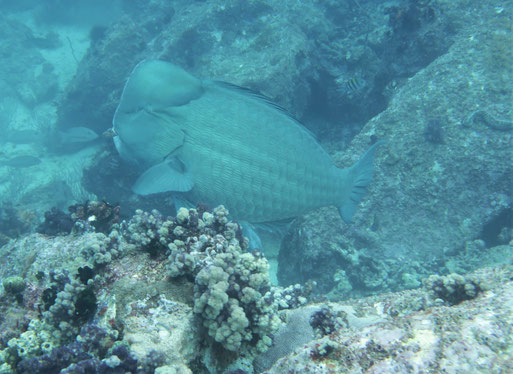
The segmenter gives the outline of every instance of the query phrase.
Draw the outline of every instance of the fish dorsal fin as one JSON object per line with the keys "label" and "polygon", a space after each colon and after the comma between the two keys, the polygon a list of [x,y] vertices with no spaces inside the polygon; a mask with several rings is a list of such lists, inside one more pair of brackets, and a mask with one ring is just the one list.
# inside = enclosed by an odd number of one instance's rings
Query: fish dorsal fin
{"label": "fish dorsal fin", "polygon": [[157,193],[173,191],[180,192],[190,191],[193,187],[193,183],[191,175],[186,170],[182,162],[175,157],[172,157],[147,169],[137,180],[132,189],[136,193],[140,195],[148,195]]}
{"label": "fish dorsal fin", "polygon": [[233,91],[245,96],[250,97],[273,109],[278,111],[285,115],[311,136],[317,140],[316,134],[314,134],[303,124],[289,112],[285,109],[276,103],[270,98],[264,95],[257,91],[230,83],[222,81],[211,81],[216,85],[225,89]]}

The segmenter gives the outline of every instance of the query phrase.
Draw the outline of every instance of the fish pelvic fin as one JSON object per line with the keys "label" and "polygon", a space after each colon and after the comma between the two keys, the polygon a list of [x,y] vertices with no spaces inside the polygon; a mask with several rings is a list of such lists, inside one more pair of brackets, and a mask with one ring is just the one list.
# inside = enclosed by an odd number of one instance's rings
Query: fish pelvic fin
{"label": "fish pelvic fin", "polygon": [[372,145],[358,162],[348,169],[341,170],[344,176],[342,201],[338,208],[341,218],[347,223],[351,223],[353,215],[366,192],[368,186],[371,182],[373,177],[373,162],[376,149],[387,142],[385,139]]}
{"label": "fish pelvic fin", "polygon": [[191,190],[194,184],[191,176],[185,169],[185,168],[177,158],[170,158],[147,169],[137,180],[132,189],[136,194],[143,195],[147,195],[171,191],[180,192],[186,192]]}

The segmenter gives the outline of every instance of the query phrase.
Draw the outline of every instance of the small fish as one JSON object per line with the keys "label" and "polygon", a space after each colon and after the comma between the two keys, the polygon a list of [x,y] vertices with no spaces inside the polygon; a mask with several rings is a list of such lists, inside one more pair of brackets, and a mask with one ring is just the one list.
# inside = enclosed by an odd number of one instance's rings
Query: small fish
{"label": "small fish", "polygon": [[335,81],[338,86],[338,91],[343,93],[345,94],[349,94],[360,91],[362,89],[366,86],[366,82],[363,78],[357,77],[352,78],[348,80],[344,80],[343,77],[338,77]]}
{"label": "small fish", "polygon": [[61,144],[78,143],[85,143],[93,141],[99,138],[98,134],[89,128],[80,126],[78,127],[72,127],[62,131],[59,131],[59,141]]}
{"label": "small fish", "polygon": [[180,68],[164,61],[144,61],[137,65],[127,82],[113,120],[114,142],[122,158],[133,162],[144,170],[133,187],[134,192],[145,195],[169,191],[182,193],[192,204],[203,203],[210,206],[225,205],[233,218],[251,223],[264,223],[292,219],[313,209],[329,205],[336,205],[344,221],[350,221],[372,178],[372,159],[379,142],[373,145],[357,163],[346,169],[338,169],[312,134],[286,111],[258,93],[223,82],[197,79]]}
{"label": "small fish", "polygon": [[350,90],[354,91],[358,90],[363,87],[364,83],[364,81],[360,78],[353,78],[345,82],[346,87]]}
{"label": "small fish", "polygon": [[41,161],[38,157],[31,156],[25,155],[27,156],[20,156],[9,159],[4,161],[0,161],[0,166],[6,166],[18,168],[21,168],[33,166],[38,164],[42,162]]}

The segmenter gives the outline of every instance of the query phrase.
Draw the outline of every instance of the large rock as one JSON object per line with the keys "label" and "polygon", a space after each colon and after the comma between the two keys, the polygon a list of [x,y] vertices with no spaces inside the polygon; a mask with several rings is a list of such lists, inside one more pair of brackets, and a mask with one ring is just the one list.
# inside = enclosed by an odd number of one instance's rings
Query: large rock
{"label": "large rock", "polygon": [[513,77],[513,70],[504,58],[513,39],[508,31],[507,15],[482,17],[484,24],[463,31],[458,40],[447,53],[410,79],[392,101],[388,109],[369,122],[347,151],[336,156],[339,166],[352,164],[368,145],[371,137],[389,140],[377,162],[375,182],[368,200],[362,204],[355,217],[356,226],[365,226],[379,235],[380,239],[376,251],[397,255],[413,254],[427,260],[463,246],[466,241],[479,236],[485,224],[507,210],[511,210],[511,198],[513,194],[513,163],[504,161],[513,159],[512,135],[513,125],[509,110],[513,93],[511,85],[507,84]]}
{"label": "large rock", "polygon": [[[508,15],[499,8],[483,8],[475,11],[474,16],[481,20],[461,30],[457,39],[448,52],[412,77],[398,90],[385,111],[369,121],[347,150],[335,154],[336,164],[341,167],[353,165],[375,139],[389,139],[377,154],[375,178],[368,196],[360,205],[354,217],[354,224],[349,226],[338,219],[334,210],[320,210],[297,222],[293,230],[282,244],[279,279],[284,283],[313,279],[320,281],[322,292],[336,287],[349,289],[386,290],[392,277],[398,277],[395,287],[414,287],[420,280],[413,275],[429,271],[444,271],[451,256],[464,256],[470,251],[483,262],[487,261],[491,247],[508,242],[511,238],[511,219],[513,188],[513,126],[511,111],[513,69],[510,63],[511,51],[507,46],[513,42]],[[382,283],[362,284],[362,277],[381,278]],[[474,261],[457,270],[465,272],[478,261]]]}
{"label": "large rock", "polygon": [[420,291],[407,291],[354,301],[349,304],[330,304],[329,308],[332,314],[345,321],[341,327],[322,338],[303,345],[287,356],[279,360],[266,373],[278,374],[295,372],[308,373],[390,373],[431,372],[436,373],[455,372],[484,373],[513,371],[512,335],[513,317],[513,282],[505,280],[511,277],[511,268],[481,270],[476,275],[492,285],[491,289],[480,294],[477,298],[452,306],[429,306],[430,300]]}

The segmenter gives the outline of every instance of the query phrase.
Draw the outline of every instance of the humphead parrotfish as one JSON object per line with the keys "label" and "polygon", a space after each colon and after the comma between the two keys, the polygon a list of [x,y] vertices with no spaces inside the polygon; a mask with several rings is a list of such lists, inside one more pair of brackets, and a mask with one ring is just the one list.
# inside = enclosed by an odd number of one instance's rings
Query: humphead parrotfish
{"label": "humphead parrotfish", "polygon": [[353,166],[345,169],[337,169],[327,153],[305,127],[284,110],[258,93],[227,83],[198,79],[173,64],[162,61],[143,61],[137,65],[127,81],[113,120],[114,142],[121,157],[140,166],[143,171],[132,190],[141,196],[168,191],[180,192],[191,204],[203,203],[211,206],[224,205],[235,219],[252,223],[265,223],[289,220],[316,208],[331,205],[337,206],[343,219],[349,222],[372,177],[372,162],[377,143]]}

